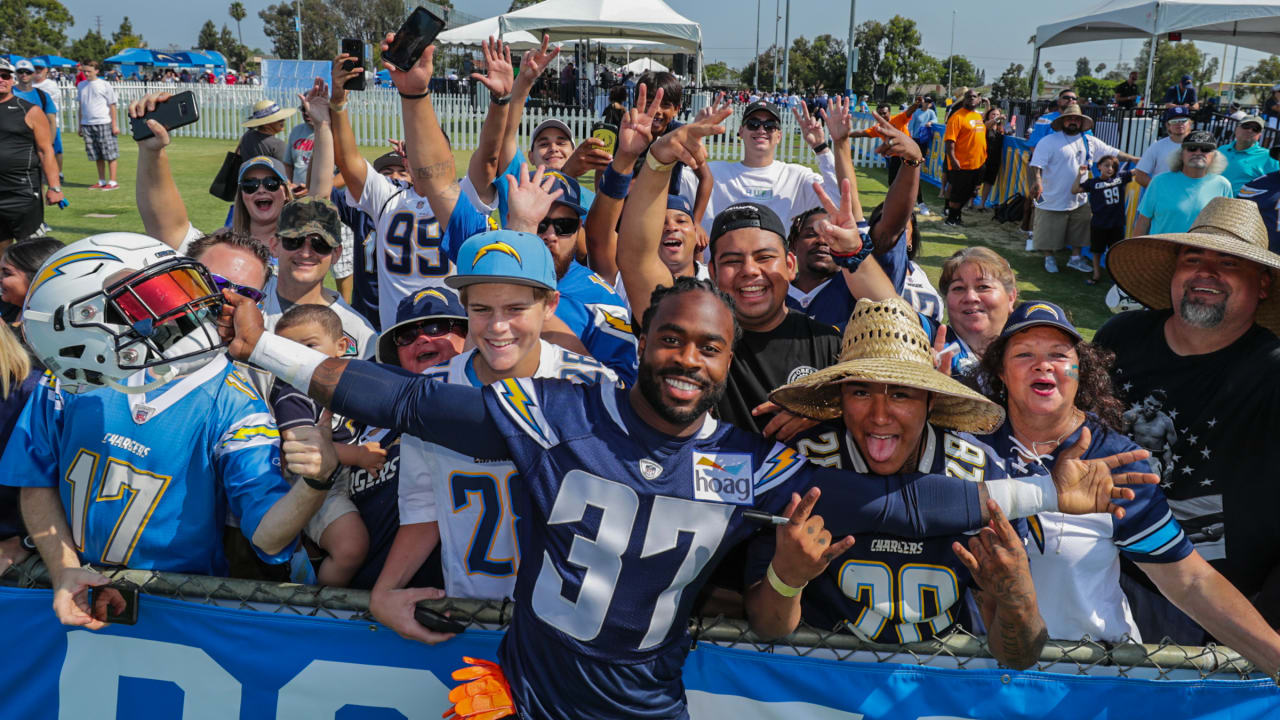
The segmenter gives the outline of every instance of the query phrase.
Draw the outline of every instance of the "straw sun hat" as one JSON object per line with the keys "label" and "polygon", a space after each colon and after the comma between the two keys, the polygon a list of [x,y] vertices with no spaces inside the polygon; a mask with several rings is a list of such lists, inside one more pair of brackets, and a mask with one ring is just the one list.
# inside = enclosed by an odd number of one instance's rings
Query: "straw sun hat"
{"label": "straw sun hat", "polygon": [[[1211,200],[1199,214],[1188,232],[1161,234],[1128,238],[1112,246],[1107,257],[1108,266],[1118,286],[1145,306],[1156,309],[1172,308],[1171,283],[1179,250],[1183,246],[1200,248],[1234,256],[1256,263],[1274,273],[1280,269],[1280,255],[1270,252],[1267,229],[1255,203],[1250,200],[1218,197]],[[1255,317],[1256,322],[1274,332],[1280,333],[1280,293],[1273,287],[1271,292],[1259,302]]]}
{"label": "straw sun hat", "polygon": [[1003,410],[985,397],[935,369],[932,347],[915,310],[904,299],[896,298],[878,302],[863,298],[858,301],[845,331],[838,363],[773,391],[769,399],[791,411],[815,419],[835,419],[841,416],[841,384],[858,381],[905,386],[925,390],[934,396],[928,421],[940,427],[976,433],[993,432],[1004,420]]}
{"label": "straw sun hat", "polygon": [[1082,113],[1080,106],[1076,103],[1068,106],[1065,111],[1051,122],[1051,129],[1054,131],[1061,131],[1067,119],[1074,118],[1080,120],[1080,131],[1083,132],[1090,130],[1094,127],[1094,122],[1092,118]]}
{"label": "straw sun hat", "polygon": [[242,123],[242,127],[247,128],[259,127],[279,120],[283,120],[298,112],[295,107],[283,108],[273,100],[265,99],[255,103],[248,119]]}

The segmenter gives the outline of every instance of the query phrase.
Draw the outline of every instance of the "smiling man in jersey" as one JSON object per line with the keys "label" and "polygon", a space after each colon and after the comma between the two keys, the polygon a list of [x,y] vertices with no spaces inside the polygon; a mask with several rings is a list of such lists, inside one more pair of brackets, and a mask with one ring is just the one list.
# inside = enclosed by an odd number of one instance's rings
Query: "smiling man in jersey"
{"label": "smiling man in jersey", "polygon": [[[997,454],[968,433],[986,433],[1000,424],[1004,413],[994,403],[934,369],[932,348],[913,308],[904,300],[897,298],[882,302],[859,300],[846,329],[840,363],[773,392],[774,402],[804,416],[826,420],[843,419],[843,427],[820,431],[798,444],[812,462],[878,476],[915,472],[944,474],[976,481],[1007,477]],[[774,538],[766,534],[752,543],[748,568],[748,602],[758,603],[752,617],[778,619],[752,626],[769,637],[788,634],[799,618],[821,630],[846,630],[875,643],[904,643],[932,639],[958,622],[971,629],[977,626],[967,618],[964,590],[982,588],[982,617],[992,636],[989,644],[995,657],[1009,667],[1024,668],[1034,663],[1047,636],[1035,599],[1034,588],[1023,544],[1002,516],[974,541],[1002,547],[1008,562],[977,565],[966,551],[953,551],[953,538],[937,537],[921,540],[882,533],[856,535],[857,542],[805,588],[800,617],[769,610],[787,599],[764,581],[775,547]],[[840,489],[827,486],[815,509],[836,536],[850,531],[842,521]],[[804,585],[777,574],[788,587]]]}
{"label": "smiling man in jersey", "polygon": [[[499,599],[513,596],[519,557],[509,485],[516,478],[514,464],[480,460],[406,434],[401,441],[400,529],[371,597],[370,608],[376,618],[405,637],[431,643],[434,639],[413,617],[416,601],[444,596]],[[459,255],[459,273],[447,281],[461,293],[467,317],[470,349],[422,373],[441,382],[480,387],[509,378],[558,378],[577,382],[616,381],[616,377],[600,363],[540,339],[544,323],[555,311],[558,299],[553,256],[537,235],[508,231],[494,231],[474,236],[465,243]],[[414,585],[404,589],[438,544],[441,549],[443,591]]]}

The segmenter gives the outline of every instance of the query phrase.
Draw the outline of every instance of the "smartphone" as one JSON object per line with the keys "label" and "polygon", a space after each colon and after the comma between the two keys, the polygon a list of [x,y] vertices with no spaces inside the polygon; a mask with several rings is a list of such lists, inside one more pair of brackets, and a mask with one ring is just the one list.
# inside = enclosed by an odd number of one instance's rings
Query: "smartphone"
{"label": "smartphone", "polygon": [[415,606],[414,615],[417,622],[432,631],[443,633],[457,634],[465,631],[465,626],[443,614],[419,604]]}
{"label": "smartphone", "polygon": [[[344,61],[343,70],[349,70],[356,67],[365,68],[364,43],[356,38],[343,38],[341,42],[341,53],[349,55],[356,59]],[[343,86],[345,90],[355,90],[362,91],[366,89],[365,80],[365,73],[361,74],[346,81]]]}
{"label": "smartphone", "polygon": [[138,619],[139,605],[139,590],[137,585],[125,579],[100,586],[91,587],[89,593],[90,614],[94,619],[111,624],[120,624],[135,625]]}
{"label": "smartphone", "polygon": [[444,21],[420,5],[414,10],[395,34],[394,40],[383,54],[382,58],[400,70],[406,72],[414,66],[426,48],[432,44],[445,25]]}
{"label": "smartphone", "polygon": [[605,144],[604,149],[612,155],[616,152],[618,136],[618,126],[608,123],[598,122],[593,125],[591,132],[591,136],[602,140]]}
{"label": "smartphone", "polygon": [[131,118],[131,125],[132,135],[135,141],[146,139],[155,136],[145,121],[149,119],[155,119],[168,130],[173,130],[199,121],[199,112],[193,92],[186,91],[174,95],[162,103],[158,103],[153,111],[147,113],[140,118]]}

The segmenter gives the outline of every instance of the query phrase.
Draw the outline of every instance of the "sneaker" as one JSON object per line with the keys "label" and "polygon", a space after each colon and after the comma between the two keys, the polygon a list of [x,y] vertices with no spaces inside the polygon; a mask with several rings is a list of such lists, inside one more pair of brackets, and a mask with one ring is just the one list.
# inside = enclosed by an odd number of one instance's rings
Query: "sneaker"
{"label": "sneaker", "polygon": [[1068,267],[1075,270],[1088,273],[1092,273],[1093,269],[1091,263],[1083,258],[1083,256],[1073,256],[1067,263]]}
{"label": "sneaker", "polygon": [[929,209],[925,203],[922,202],[917,204],[916,208],[916,212],[922,215],[926,216],[931,214]]}
{"label": "sneaker", "polygon": [[1054,256],[1050,255],[1044,257],[1044,267],[1046,272],[1051,273],[1058,273],[1059,271],[1058,265]]}
{"label": "sneaker", "polygon": [[99,188],[105,191],[117,190],[121,187],[117,181],[111,181]]}
{"label": "sneaker", "polygon": [[88,188],[90,190],[100,190],[104,189],[107,185],[107,181],[103,180],[99,180],[98,182]]}
{"label": "sneaker", "polygon": [[1034,251],[1034,247],[1033,234],[1031,231],[1026,231],[1026,240],[1025,249],[1028,253]]}

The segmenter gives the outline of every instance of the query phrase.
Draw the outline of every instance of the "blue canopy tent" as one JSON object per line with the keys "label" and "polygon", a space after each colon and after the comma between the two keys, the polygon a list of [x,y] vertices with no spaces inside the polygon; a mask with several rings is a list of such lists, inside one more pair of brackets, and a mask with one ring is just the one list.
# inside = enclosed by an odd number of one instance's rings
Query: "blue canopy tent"
{"label": "blue canopy tent", "polygon": [[26,58],[22,56],[10,53],[0,53],[0,58],[7,60],[11,64],[17,65],[16,63]]}
{"label": "blue canopy tent", "polygon": [[78,64],[77,61],[57,55],[41,55],[28,58],[34,63],[38,62],[43,62],[45,67],[54,67],[58,68],[67,67],[72,67]]}
{"label": "blue canopy tent", "polygon": [[192,50],[174,53],[187,66],[196,67],[219,68],[225,68],[227,65],[225,58],[220,52],[212,50]]}
{"label": "blue canopy tent", "polygon": [[161,52],[145,48],[129,48],[116,55],[106,58],[105,62],[111,63],[176,68],[189,65],[175,53]]}

